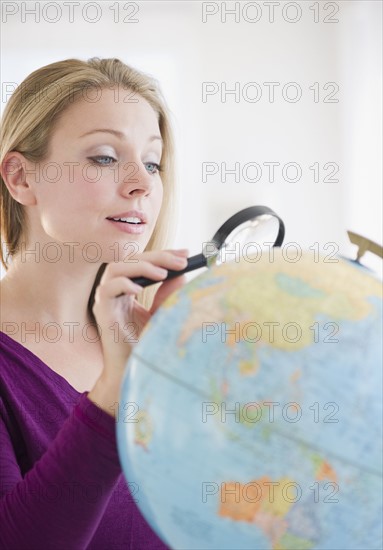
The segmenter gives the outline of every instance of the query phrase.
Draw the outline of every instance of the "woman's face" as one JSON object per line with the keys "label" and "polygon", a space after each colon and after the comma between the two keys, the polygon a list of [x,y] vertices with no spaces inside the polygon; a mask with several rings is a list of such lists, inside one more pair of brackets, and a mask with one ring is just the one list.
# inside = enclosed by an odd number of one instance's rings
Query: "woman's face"
{"label": "woman's face", "polygon": [[[38,227],[37,232],[43,231],[52,241],[81,243],[73,248],[86,260],[93,261],[98,254],[102,254],[96,263],[127,260],[136,252],[142,252],[150,239],[162,204],[163,190],[159,169],[162,152],[162,142],[156,113],[147,101],[140,96],[121,89],[105,89],[97,94],[88,94],[92,101],[82,98],[71,105],[64,111],[56,123],[50,141],[49,157],[37,165],[39,179],[34,178],[34,184],[37,206],[32,208],[32,216]],[[125,217],[125,221],[109,221],[113,217]]]}

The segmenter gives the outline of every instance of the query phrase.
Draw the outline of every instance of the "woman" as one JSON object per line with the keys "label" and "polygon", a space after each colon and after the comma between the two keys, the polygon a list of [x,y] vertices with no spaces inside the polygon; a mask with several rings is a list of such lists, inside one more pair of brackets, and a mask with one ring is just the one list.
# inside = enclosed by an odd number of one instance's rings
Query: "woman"
{"label": "woman", "polygon": [[129,486],[122,474],[116,446],[116,423],[121,382],[128,356],[150,316],[170,293],[184,283],[184,276],[164,282],[153,296],[153,287],[144,290],[130,279],[142,275],[161,282],[169,269],[184,269],[188,250],[164,250],[174,195],[172,135],[166,108],[156,81],[115,59],[92,59],[87,62],[71,59],[47,65],[28,76],[10,98],[3,116],[1,163],[1,234],[3,247],[1,259],[7,271],[0,284],[2,302],[0,394],[0,548],[67,549],[166,548],[142,517],[136,504],[140,496],[139,487]]}

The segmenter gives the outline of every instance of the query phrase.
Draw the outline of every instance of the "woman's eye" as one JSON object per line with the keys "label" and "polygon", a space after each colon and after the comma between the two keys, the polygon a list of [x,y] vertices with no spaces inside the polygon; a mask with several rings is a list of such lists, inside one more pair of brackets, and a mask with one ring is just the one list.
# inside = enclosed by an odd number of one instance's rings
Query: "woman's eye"
{"label": "woman's eye", "polygon": [[112,157],[107,155],[98,155],[100,156],[90,157],[89,158],[90,161],[98,165],[104,166],[108,166],[117,160]]}
{"label": "woman's eye", "polygon": [[155,174],[156,173],[161,171],[161,167],[159,164],[150,162],[146,162],[145,165],[149,173]]}

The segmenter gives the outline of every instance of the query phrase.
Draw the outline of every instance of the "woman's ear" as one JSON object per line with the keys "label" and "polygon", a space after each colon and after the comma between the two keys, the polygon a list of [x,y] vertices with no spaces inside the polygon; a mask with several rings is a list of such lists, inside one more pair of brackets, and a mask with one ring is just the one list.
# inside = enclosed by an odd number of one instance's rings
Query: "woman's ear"
{"label": "woman's ear", "polygon": [[12,197],[18,202],[23,205],[33,205],[37,203],[33,185],[28,180],[34,180],[35,177],[38,182],[37,163],[33,163],[29,161],[20,153],[16,151],[11,151],[5,156],[0,168],[1,175]]}

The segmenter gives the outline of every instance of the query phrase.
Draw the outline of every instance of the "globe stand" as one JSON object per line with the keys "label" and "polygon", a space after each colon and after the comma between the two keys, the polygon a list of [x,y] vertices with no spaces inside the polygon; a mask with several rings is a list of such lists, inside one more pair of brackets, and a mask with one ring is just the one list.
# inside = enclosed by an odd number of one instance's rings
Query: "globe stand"
{"label": "globe stand", "polygon": [[357,258],[353,261],[359,263],[362,256],[368,251],[372,252],[372,253],[381,258],[383,258],[383,248],[382,246],[367,238],[350,231],[347,231],[348,236],[351,243],[358,246]]}

